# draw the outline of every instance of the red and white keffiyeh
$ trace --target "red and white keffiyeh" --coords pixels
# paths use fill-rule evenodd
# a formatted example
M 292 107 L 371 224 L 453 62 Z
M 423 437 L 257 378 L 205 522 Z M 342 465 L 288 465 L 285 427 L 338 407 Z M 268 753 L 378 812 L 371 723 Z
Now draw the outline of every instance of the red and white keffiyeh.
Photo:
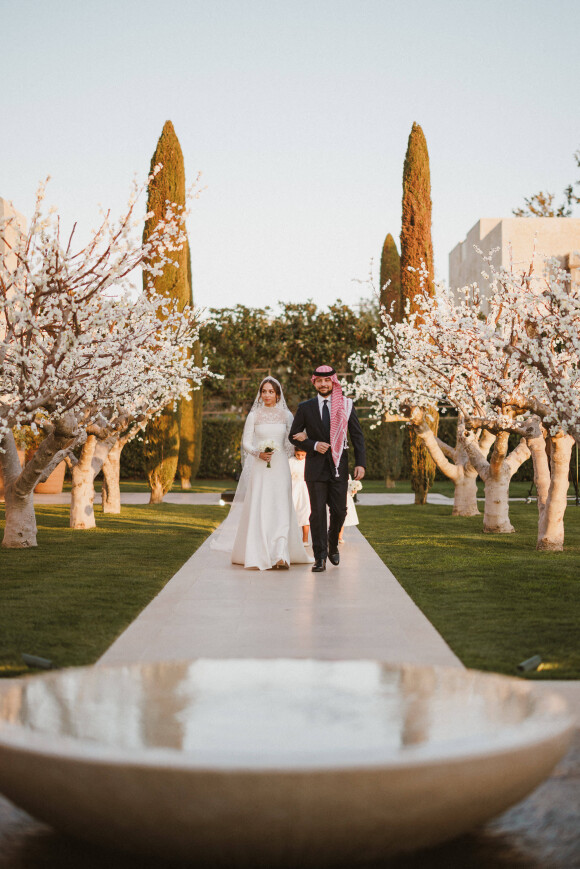
M 352 403 L 352 399 L 345 399 L 335 370 L 331 366 L 323 365 L 316 368 L 311 377 L 313 384 L 317 377 L 330 377 L 333 385 L 331 399 L 330 437 L 331 453 L 337 476 L 341 457 L 346 441 L 349 414 Z

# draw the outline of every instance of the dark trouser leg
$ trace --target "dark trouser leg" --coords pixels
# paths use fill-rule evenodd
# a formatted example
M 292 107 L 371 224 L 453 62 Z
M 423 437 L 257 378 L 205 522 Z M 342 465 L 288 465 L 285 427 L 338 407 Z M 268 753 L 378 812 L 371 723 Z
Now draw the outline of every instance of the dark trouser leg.
M 311 508 L 310 521 L 310 527 L 312 540 L 313 552 L 315 559 L 327 559 L 327 514 L 326 510 L 327 500 L 327 491 L 330 484 L 325 481 L 315 481 L 313 482 L 307 482 Z
M 347 507 L 346 500 L 347 494 L 348 480 L 345 475 L 344 479 L 337 479 L 328 483 L 328 503 L 330 511 L 330 520 L 328 532 L 328 549 L 332 554 L 338 550 L 338 537 L 346 517 Z

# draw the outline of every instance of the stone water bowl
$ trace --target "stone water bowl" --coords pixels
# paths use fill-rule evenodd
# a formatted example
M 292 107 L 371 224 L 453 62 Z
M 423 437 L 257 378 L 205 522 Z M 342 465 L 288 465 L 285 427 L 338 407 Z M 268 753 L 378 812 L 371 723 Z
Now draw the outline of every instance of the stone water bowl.
M 9 684 L 0 695 L 0 790 L 17 805 L 66 833 L 114 848 L 191 861 L 200 866 L 321 867 L 375 860 L 453 838 L 519 801 L 546 777 L 567 748 L 574 724 L 561 697 L 533 695 L 529 682 L 471 671 L 389 664 L 371 661 L 200 659 L 189 661 L 63 670 Z

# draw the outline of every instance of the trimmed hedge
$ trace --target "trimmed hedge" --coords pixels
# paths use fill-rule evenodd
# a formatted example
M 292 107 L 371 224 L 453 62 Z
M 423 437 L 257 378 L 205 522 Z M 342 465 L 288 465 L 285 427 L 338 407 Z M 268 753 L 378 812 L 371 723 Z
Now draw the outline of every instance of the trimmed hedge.
M 198 476 L 202 478 L 233 478 L 241 472 L 240 447 L 244 423 L 244 419 L 232 418 L 212 417 L 203 419 L 201 461 Z
M 367 455 L 367 479 L 384 479 L 388 474 L 395 479 L 408 479 L 410 474 L 409 438 L 407 425 L 395 422 L 384 423 L 376 426 L 372 420 L 360 419 L 365 438 Z M 241 470 L 240 447 L 244 419 L 217 416 L 204 417 L 200 468 L 197 475 L 201 479 L 213 479 L 234 478 Z M 121 479 L 146 479 L 143 455 L 143 443 L 141 439 L 134 439 L 124 448 L 121 457 Z M 455 446 L 457 419 L 443 415 L 439 421 L 438 437 L 451 446 Z M 533 481 L 533 464 L 529 459 L 517 471 L 514 480 Z M 519 437 L 510 436 L 510 451 L 517 445 Z M 445 476 L 437 469 L 435 480 L 445 480 Z M 351 472 L 354 465 L 354 451 L 350 449 Z M 394 453 L 399 450 L 402 440 L 402 454 L 398 460 Z
M 368 479 L 385 479 L 387 475 L 391 476 L 395 479 L 401 479 L 405 477 L 405 471 L 408 466 L 408 456 L 403 447 L 403 454 L 399 461 L 395 460 L 393 445 L 396 451 L 400 450 L 400 444 L 408 442 L 408 434 L 404 425 L 401 432 L 401 423 L 392 422 L 377 424 L 372 420 L 366 419 L 360 420 L 365 440 L 367 463 L 366 475 Z M 349 466 L 352 475 L 355 462 L 354 451 L 351 447 L 349 451 Z
M 125 445 L 121 453 L 120 466 L 120 475 L 121 479 L 147 479 L 144 462 L 143 449 L 143 435 L 139 435 Z
M 240 446 L 244 421 L 238 418 L 206 417 L 203 421 L 201 460 L 197 476 L 202 479 L 215 478 L 215 479 L 232 478 L 241 471 Z M 125 446 L 121 455 L 120 479 L 146 479 L 146 474 L 143 453 L 143 442 L 141 438 L 136 438 Z

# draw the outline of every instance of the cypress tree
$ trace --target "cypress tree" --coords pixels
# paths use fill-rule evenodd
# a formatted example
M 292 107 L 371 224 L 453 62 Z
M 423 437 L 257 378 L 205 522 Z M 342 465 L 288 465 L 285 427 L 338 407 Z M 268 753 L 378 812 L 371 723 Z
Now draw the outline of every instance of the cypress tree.
M 178 472 L 181 482 L 182 489 L 191 489 L 191 480 L 195 478 L 199 469 L 201 456 L 203 393 L 201 386 L 192 392 L 189 398 L 182 398 L 180 406 L 180 439 L 178 465 Z M 193 306 L 192 278 L 190 247 L 187 242 L 187 272 L 189 288 L 189 305 Z M 196 365 L 200 366 L 202 361 L 201 344 L 198 340 L 192 349 L 193 354 Z
M 400 240 L 401 244 L 401 297 L 404 312 L 408 303 L 410 314 L 418 310 L 414 296 L 421 291 L 421 277 L 419 270 L 424 262 L 427 272 L 427 287 L 432 294 L 434 274 L 431 229 L 431 194 L 429 160 L 426 139 L 420 126 L 414 122 L 409 138 L 403 173 L 402 223 Z M 428 491 L 434 480 L 435 464 L 422 442 L 411 427 L 409 440 L 410 446 L 411 483 L 415 496 L 415 504 L 425 504 Z M 430 425 L 436 434 L 438 422 L 438 414 L 436 408 L 429 408 L 427 416 Z M 417 271 L 409 271 L 410 266 Z
M 396 244 L 390 232 L 386 237 L 382 250 L 380 268 L 380 304 L 385 307 L 398 323 L 401 319 L 402 314 L 401 291 L 401 263 Z M 388 281 L 389 285 L 385 288 Z
M 380 267 L 380 305 L 388 311 L 397 323 L 402 317 L 400 258 L 394 237 L 389 233 L 386 238 L 382 249 Z M 387 417 L 382 424 L 383 447 L 385 475 L 385 484 L 387 488 L 394 488 L 396 480 L 401 472 L 403 457 L 404 431 L 400 423 L 389 421 Z
M 433 254 L 431 234 L 432 211 L 430 181 L 429 158 L 425 137 L 420 126 L 414 122 L 409 138 L 403 173 L 402 223 L 400 240 L 401 246 L 401 290 L 403 303 L 410 302 L 410 311 L 415 312 L 414 296 L 420 291 L 420 275 L 418 271 L 424 262 L 428 272 L 427 285 L 433 293 Z M 409 267 L 418 270 L 409 272 Z
M 157 223 L 164 216 L 167 200 L 180 206 L 185 206 L 185 171 L 182 151 L 172 123 L 166 120 L 151 162 L 151 171 L 160 163 L 163 168 L 149 183 L 147 211 L 154 214 L 145 224 L 142 241 L 146 242 Z M 150 503 L 159 503 L 172 486 L 177 468 L 179 449 L 179 408 L 171 404 L 147 426 L 144 442 L 144 457 L 151 493 Z M 162 273 L 153 279 L 156 292 L 176 300 L 180 310 L 188 303 L 190 296 L 187 268 L 187 252 L 185 244 L 180 250 L 173 253 L 172 259 L 178 267 L 167 264 Z

